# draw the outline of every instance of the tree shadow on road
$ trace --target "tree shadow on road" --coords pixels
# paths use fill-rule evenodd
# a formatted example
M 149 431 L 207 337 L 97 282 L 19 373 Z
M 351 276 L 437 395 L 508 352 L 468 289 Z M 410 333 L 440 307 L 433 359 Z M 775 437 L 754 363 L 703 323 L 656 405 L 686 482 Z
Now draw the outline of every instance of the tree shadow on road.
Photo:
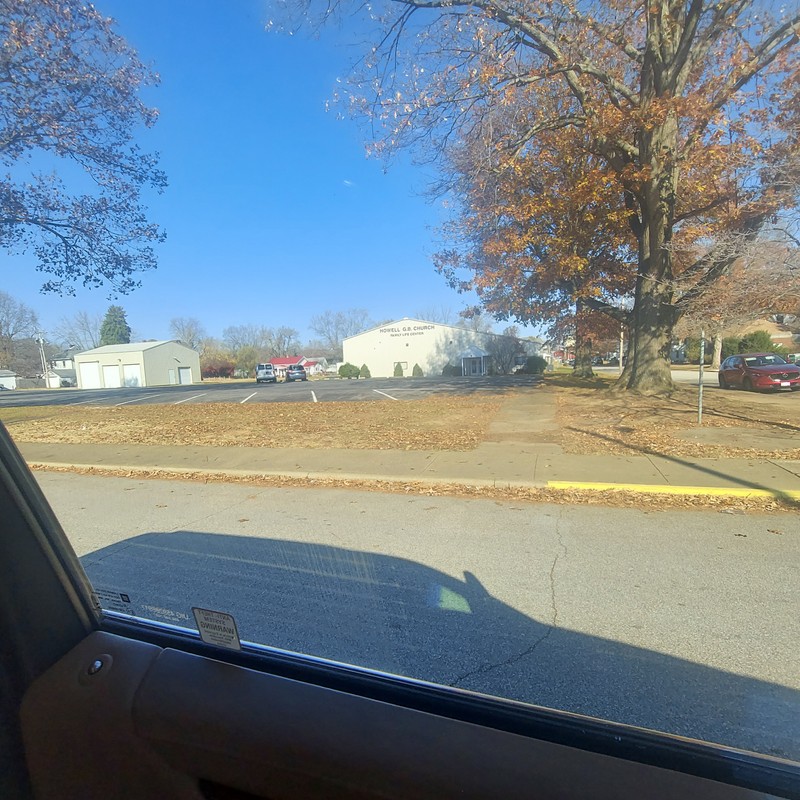
M 716 669 L 665 654 L 554 626 L 555 615 L 549 620 L 532 619 L 489 594 L 478 577 L 466 571 L 459 579 L 411 560 L 362 551 L 293 541 L 187 531 L 143 534 L 90 553 L 81 559 L 94 587 L 126 594 L 133 615 L 194 628 L 191 606 L 232 612 L 243 640 L 443 684 L 784 757 L 800 759 L 800 691 Z
M 666 461 L 683 466 L 702 476 L 712 476 L 733 484 L 738 488 L 750 489 L 768 492 L 785 506 L 792 509 L 800 509 L 800 502 L 788 493 L 770 486 L 745 479 L 705 465 L 673 455 L 668 455 L 648 447 L 634 444 L 619 438 L 566 425 L 565 429 L 593 437 L 606 443 L 620 445 L 648 456 L 653 456 Z
M 710 407 L 705 403 L 703 411 L 704 415 L 724 419 L 728 419 L 766 425 L 772 428 L 793 432 L 800 432 L 800 426 L 792 423 L 778 420 L 763 419 L 752 414 L 738 413 L 730 410 Z M 695 411 L 698 403 L 689 401 L 684 399 L 673 397 L 674 401 L 688 410 Z

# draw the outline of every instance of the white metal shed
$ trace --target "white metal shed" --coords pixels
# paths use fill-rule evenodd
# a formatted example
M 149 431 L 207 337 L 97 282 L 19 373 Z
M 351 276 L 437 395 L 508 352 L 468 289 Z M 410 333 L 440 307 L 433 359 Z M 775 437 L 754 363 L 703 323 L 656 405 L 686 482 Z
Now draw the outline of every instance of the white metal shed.
M 109 345 L 78 353 L 75 357 L 75 366 L 79 388 L 85 389 L 107 389 L 123 387 L 139 387 L 190 384 L 201 380 L 199 357 L 198 353 L 180 342 L 168 340 Z

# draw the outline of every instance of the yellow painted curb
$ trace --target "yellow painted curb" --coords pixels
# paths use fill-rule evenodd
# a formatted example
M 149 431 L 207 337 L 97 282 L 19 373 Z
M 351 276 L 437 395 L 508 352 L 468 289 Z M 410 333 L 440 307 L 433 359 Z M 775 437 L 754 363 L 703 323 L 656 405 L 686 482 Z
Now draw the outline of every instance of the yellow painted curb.
M 713 487 L 662 485 L 568 481 L 547 481 L 547 488 L 554 489 L 563 489 L 605 491 L 627 491 L 650 494 L 740 497 L 745 498 L 749 497 L 778 498 L 800 500 L 800 491 L 795 490 Z

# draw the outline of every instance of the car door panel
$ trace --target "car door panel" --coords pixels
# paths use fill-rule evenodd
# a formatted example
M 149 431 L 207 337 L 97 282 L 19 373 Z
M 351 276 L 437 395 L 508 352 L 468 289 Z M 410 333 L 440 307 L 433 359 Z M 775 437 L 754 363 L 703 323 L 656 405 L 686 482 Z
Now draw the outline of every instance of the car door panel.
M 135 731 L 131 714 L 135 694 L 147 672 L 160 654 L 160 648 L 144 642 L 134 642 L 101 632 L 94 632 L 36 681 L 24 696 L 21 711 L 23 738 L 31 780 L 37 798 L 81 797 L 86 798 L 129 798 L 168 797 L 183 800 L 200 800 L 202 796 L 193 779 L 168 765 Z M 94 674 L 90 672 L 96 661 L 103 665 Z
M 30 773 L 37 798 L 198 798 L 232 796 L 233 791 L 266 798 L 500 798 L 637 797 L 666 798 L 765 798 L 770 795 L 646 764 L 633 762 L 391 704 L 109 634 L 96 631 L 35 682 L 23 700 L 22 723 Z M 93 676 L 88 670 L 98 660 L 104 664 Z

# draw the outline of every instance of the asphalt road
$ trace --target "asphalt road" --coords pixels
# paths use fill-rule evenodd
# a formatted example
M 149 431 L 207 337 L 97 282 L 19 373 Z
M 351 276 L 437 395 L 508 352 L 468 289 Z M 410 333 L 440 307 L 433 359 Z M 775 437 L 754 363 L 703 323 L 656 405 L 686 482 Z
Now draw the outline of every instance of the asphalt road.
M 105 605 L 157 620 L 193 628 L 192 605 L 233 613 L 242 639 L 386 671 L 800 760 L 800 667 L 796 656 L 800 632 L 800 519 L 795 515 L 743 515 L 714 512 L 645 512 L 633 509 L 557 506 L 337 490 L 285 489 L 39 473 L 39 479 Z
M 696 386 L 699 384 L 699 369 L 672 369 L 671 373 L 673 381 L 680 384 L 692 384 Z M 704 369 L 703 383 L 704 387 L 713 387 L 718 388 L 718 370 Z M 598 374 L 602 375 L 615 377 L 619 375 L 619 371 L 617 367 L 593 367 L 594 371 Z
M 434 394 L 466 395 L 478 393 L 495 393 L 510 386 L 528 386 L 540 380 L 535 376 L 490 377 L 486 378 L 399 378 L 356 380 L 343 380 L 335 379 L 273 384 L 239 383 L 229 384 L 213 383 L 145 388 L 122 388 L 98 390 L 65 389 L 43 390 L 21 390 L 0 392 L 0 408 L 20 406 L 78 406 L 82 405 L 115 406 L 154 404 L 190 404 L 214 402 L 241 403 L 284 402 L 381 401 L 419 398 Z

